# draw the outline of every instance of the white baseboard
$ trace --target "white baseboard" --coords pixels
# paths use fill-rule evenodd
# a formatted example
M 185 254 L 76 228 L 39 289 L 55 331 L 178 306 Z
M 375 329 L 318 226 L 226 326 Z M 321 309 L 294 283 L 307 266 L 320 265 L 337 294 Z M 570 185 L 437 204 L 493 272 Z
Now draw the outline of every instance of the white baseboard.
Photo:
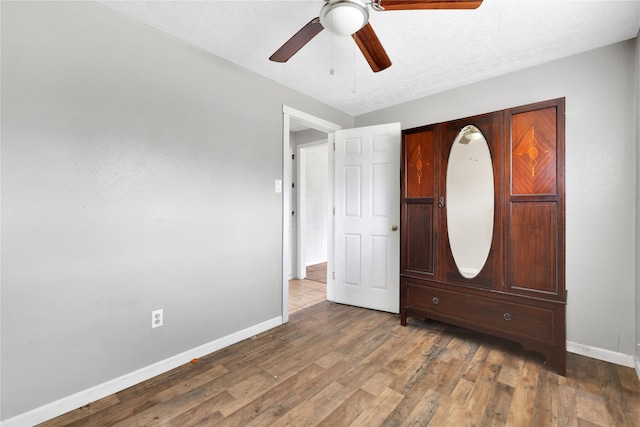
M 640 380 L 640 359 L 636 359 L 635 362 L 635 370 L 639 380 Z
M 635 360 L 633 356 L 595 347 L 567 341 L 567 351 L 600 360 L 632 368 L 639 363 Z M 638 366 L 636 366 L 636 371 L 638 371 Z
M 18 427 L 33 426 L 63 414 L 120 391 L 173 369 L 191 361 L 192 359 L 201 357 L 261 333 L 282 324 L 282 315 L 203 345 L 184 352 L 125 375 L 106 382 L 50 403 L 1 422 L 2 427 Z

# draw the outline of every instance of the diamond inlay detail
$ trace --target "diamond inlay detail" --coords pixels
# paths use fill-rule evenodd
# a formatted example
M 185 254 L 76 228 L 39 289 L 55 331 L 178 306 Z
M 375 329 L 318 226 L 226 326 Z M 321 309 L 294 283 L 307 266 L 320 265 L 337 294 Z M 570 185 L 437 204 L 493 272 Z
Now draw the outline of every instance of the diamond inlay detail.
M 515 154 L 520 156 L 525 155 L 529 158 L 529 165 L 531 169 L 531 176 L 535 178 L 535 171 L 538 164 L 538 158 L 542 152 L 542 154 L 549 152 L 539 150 L 538 146 L 538 142 L 537 138 L 535 134 L 535 129 L 536 128 L 532 127 L 529 133 L 528 142 L 524 142 L 521 144 L 525 146 L 521 149 L 517 150 Z

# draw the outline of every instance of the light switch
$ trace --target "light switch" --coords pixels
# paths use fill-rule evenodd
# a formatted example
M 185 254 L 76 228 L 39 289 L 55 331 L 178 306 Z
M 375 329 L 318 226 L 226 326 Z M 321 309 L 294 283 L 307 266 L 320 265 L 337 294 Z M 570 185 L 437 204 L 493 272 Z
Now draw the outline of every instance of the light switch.
M 275 182 L 275 192 L 278 193 L 282 193 L 282 180 L 278 179 L 276 179 Z

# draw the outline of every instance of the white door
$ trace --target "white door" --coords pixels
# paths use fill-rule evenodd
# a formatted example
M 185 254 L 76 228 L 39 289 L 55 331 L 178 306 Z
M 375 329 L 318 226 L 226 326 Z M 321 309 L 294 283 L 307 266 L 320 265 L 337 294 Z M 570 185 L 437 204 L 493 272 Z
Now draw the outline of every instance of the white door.
M 401 123 L 390 124 L 336 131 L 335 136 L 334 202 L 335 206 L 334 225 L 334 258 L 328 276 L 328 299 L 341 303 L 395 313 L 399 313 L 400 179 Z

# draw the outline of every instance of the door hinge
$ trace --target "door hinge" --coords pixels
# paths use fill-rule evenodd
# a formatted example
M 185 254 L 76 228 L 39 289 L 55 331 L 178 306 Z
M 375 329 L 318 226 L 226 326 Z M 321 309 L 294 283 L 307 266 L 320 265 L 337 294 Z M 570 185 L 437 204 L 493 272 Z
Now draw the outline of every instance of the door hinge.
M 292 188 L 295 188 L 295 183 L 292 183 Z
M 295 160 L 295 154 L 292 154 L 292 160 Z
M 335 207 L 333 207 L 333 214 L 335 217 Z
M 333 151 L 335 151 L 336 147 L 335 142 L 333 144 Z
M 335 272 L 332 272 L 332 279 L 336 280 L 335 279 Z

